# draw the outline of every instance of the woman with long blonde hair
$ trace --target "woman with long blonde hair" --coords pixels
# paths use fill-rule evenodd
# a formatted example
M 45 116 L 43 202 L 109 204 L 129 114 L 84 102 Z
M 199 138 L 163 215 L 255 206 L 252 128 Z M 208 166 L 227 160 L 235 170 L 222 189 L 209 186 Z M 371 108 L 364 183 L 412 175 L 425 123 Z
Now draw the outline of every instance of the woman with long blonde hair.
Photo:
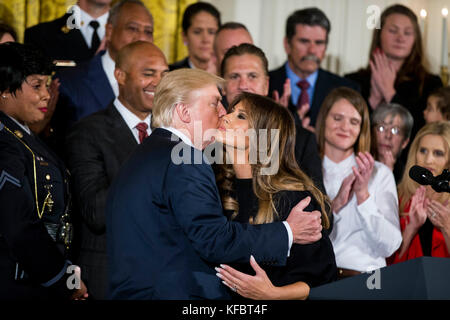
M 330 235 L 336 257 L 336 261 L 340 277 L 347 277 L 380 268 L 386 265 L 385 258 L 390 256 L 400 246 L 401 238 L 398 214 L 398 204 L 396 186 L 392 171 L 382 163 L 375 161 L 368 151 L 370 150 L 370 128 L 368 108 L 362 96 L 354 90 L 343 87 L 332 90 L 322 104 L 316 125 L 316 130 L 322 163 L 325 189 L 331 200 L 331 206 L 334 218 L 333 230 Z
M 398 188 L 399 199 L 400 203 L 399 208 L 403 240 L 401 247 L 388 261 L 389 264 L 396 263 L 423 256 L 450 257 L 450 212 L 449 203 L 450 197 L 448 193 L 437 193 L 429 186 L 421 186 L 409 177 L 409 171 L 415 164 L 431 171 L 434 176 L 441 174 L 443 170 L 450 168 L 450 121 L 427 124 L 419 131 L 411 145 L 408 156 L 404 174 Z
M 266 97 L 250 93 L 241 93 L 230 106 L 231 112 L 224 117 L 220 128 L 222 135 L 217 139 L 224 144 L 228 162 L 218 167 L 217 181 L 221 194 L 224 209 L 231 213 L 230 218 L 237 221 L 258 224 L 285 220 L 292 207 L 302 200 L 309 203 L 305 211 L 321 211 L 323 229 L 321 241 L 308 245 L 293 245 L 285 267 L 276 267 L 264 266 L 264 271 L 254 260 L 250 263 L 257 275 L 252 277 L 229 266 L 218 269 L 220 276 L 226 285 L 239 281 L 238 294 L 250 299 L 303 299 L 308 296 L 310 287 L 317 286 L 334 280 L 336 276 L 336 267 L 332 246 L 325 229 L 330 226 L 326 211 L 328 207 L 326 197 L 314 184 L 310 178 L 301 171 L 295 159 L 295 128 L 294 121 L 288 110 Z M 247 265 L 243 271 L 251 272 Z

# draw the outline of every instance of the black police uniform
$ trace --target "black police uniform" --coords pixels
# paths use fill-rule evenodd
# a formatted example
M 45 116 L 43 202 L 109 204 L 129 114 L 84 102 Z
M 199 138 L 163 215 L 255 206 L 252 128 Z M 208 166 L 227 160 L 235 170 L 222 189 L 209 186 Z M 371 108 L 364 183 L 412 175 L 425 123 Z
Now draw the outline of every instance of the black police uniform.
M 0 299 L 39 299 L 68 298 L 76 282 L 74 275 L 67 273 L 67 268 L 70 263 L 67 254 L 71 242 L 70 197 L 68 186 L 68 173 L 63 164 L 37 137 L 24 131 L 21 127 L 0 110 Z

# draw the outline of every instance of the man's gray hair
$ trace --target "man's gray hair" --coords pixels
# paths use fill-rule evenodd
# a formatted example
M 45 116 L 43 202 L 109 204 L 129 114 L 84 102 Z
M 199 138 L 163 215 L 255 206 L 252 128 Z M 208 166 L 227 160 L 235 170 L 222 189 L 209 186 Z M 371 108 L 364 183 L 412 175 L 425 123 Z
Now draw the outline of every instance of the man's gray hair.
M 153 21 L 153 17 L 151 13 L 147 8 L 143 2 L 139 0 L 123 0 L 117 3 L 110 9 L 108 18 L 107 23 L 111 23 L 114 27 L 116 24 L 121 11 L 124 5 L 129 4 L 134 4 L 142 6 L 148 13 Z
M 410 112 L 406 108 L 399 104 L 393 103 L 384 103 L 377 107 L 374 111 L 372 115 L 372 126 L 378 125 L 383 123 L 385 119 L 389 116 L 393 118 L 398 115 L 400 118 L 403 124 L 401 129 L 404 136 L 405 140 L 410 138 L 414 122 L 414 120 Z

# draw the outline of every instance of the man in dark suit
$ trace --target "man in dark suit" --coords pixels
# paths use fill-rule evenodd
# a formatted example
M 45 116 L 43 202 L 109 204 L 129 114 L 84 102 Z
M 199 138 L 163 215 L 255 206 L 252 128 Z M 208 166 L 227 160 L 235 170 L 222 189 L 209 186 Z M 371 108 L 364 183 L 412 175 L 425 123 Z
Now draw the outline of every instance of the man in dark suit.
M 129 43 L 140 40 L 144 41 L 153 42 L 153 18 L 151 14 L 140 1 L 132 0 L 125 0 L 118 3 L 111 9 L 106 27 L 106 39 L 107 49 L 104 53 L 97 55 L 89 61 L 75 68 L 63 71 L 58 76 L 61 82 L 60 89 L 60 98 L 66 106 L 66 113 L 70 112 L 72 116 L 71 120 L 76 121 L 92 113 L 103 109 L 110 104 L 113 99 L 118 96 L 118 87 L 116 79 L 114 77 L 114 70 L 115 60 L 120 49 Z
M 105 32 L 105 27 L 108 16 L 111 0 L 78 0 L 76 4 L 63 16 L 52 21 L 38 24 L 25 30 L 24 42 L 38 46 L 49 57 L 53 60 L 66 60 L 75 62 L 77 64 L 93 57 L 97 51 L 104 36 Z
M 180 69 L 168 73 L 161 81 L 156 91 L 152 115 L 153 133 L 135 151 L 122 168 L 109 192 L 106 211 L 109 269 L 109 292 L 112 299 L 223 299 L 229 297 L 225 287 L 216 276 L 213 266 L 223 262 L 247 262 L 252 254 L 260 264 L 284 265 L 289 249 L 289 232 L 292 231 L 294 243 L 311 243 L 320 238 L 320 212 L 303 212 L 307 201 L 298 204 L 285 222 L 266 224 L 257 226 L 228 222 L 222 211 L 221 202 L 212 168 L 201 151 L 213 141 L 222 116 L 226 113 L 222 105 L 219 89 L 223 84 L 223 80 L 207 72 L 196 69 Z M 237 283 L 234 290 L 240 290 Z
M 313 131 L 316 119 L 318 115 L 321 104 L 330 91 L 334 88 L 342 86 L 346 86 L 359 91 L 359 88 L 357 84 L 349 80 L 324 70 L 320 68 L 320 64 L 324 57 L 328 41 L 328 36 L 330 29 L 330 22 L 324 13 L 320 10 L 316 8 L 305 8 L 307 9 L 297 10 L 288 18 L 286 26 L 286 32 L 284 40 L 284 46 L 289 60 L 281 67 L 269 73 L 270 79 L 269 91 L 272 95 L 275 90 L 281 96 L 284 91 L 284 85 L 289 78 L 291 90 L 291 96 L 289 108 L 294 115 L 297 124 Z
M 264 53 L 260 48 L 248 43 L 244 43 L 228 50 L 223 58 L 221 73 L 222 77 L 226 80 L 225 91 L 226 100 L 229 105 L 237 95 L 243 92 L 250 92 L 266 96 L 268 94 L 269 80 L 268 62 Z M 320 157 L 319 158 L 317 143 L 314 134 L 305 129 L 301 126 L 296 126 L 296 158 L 299 166 L 315 183 L 324 193 L 322 169 Z M 289 96 L 285 94 L 278 102 L 287 107 Z
M 56 153 L 63 154 L 63 145 L 67 130 L 72 124 L 84 117 L 97 111 L 105 109 L 119 94 L 118 84 L 114 76 L 115 60 L 120 49 L 130 43 L 139 40 L 153 42 L 153 17 L 141 1 L 135 0 L 125 0 L 116 4 L 110 11 L 106 28 L 106 36 L 107 50 L 96 55 L 90 60 L 85 62 L 74 68 L 60 71 L 57 76 L 60 80 L 59 97 L 55 112 L 50 124 L 53 134 L 47 138 L 52 141 Z
M 123 163 L 145 136 L 151 133 L 150 124 L 155 88 L 164 74 L 168 72 L 168 66 L 164 55 L 159 48 L 148 42 L 138 41 L 130 44 L 121 49 L 117 58 L 115 73 L 119 86 L 119 97 L 105 109 L 95 113 L 83 119 L 74 126 L 67 138 L 67 162 L 72 174 L 78 209 L 81 216 L 81 250 L 78 263 L 82 266 L 84 282 L 89 283 L 90 295 L 95 299 L 104 299 L 107 286 L 107 274 L 105 210 L 107 193 L 111 184 Z

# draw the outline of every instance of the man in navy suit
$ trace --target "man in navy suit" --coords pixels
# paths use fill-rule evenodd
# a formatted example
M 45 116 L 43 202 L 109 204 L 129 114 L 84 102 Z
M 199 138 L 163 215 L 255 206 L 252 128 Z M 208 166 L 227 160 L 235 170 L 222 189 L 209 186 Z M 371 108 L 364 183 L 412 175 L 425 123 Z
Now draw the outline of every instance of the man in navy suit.
M 92 113 L 103 109 L 110 104 L 112 100 L 118 96 L 118 85 L 114 75 L 115 60 L 120 49 L 129 43 L 134 42 L 139 40 L 144 41 L 153 42 L 153 18 L 151 14 L 140 1 L 134 1 L 126 0 L 118 3 L 111 9 L 106 27 L 106 39 L 107 49 L 104 53 L 97 55 L 88 62 L 73 69 L 66 70 L 58 75 L 61 83 L 60 90 L 60 99 L 66 99 L 67 106 L 72 112 L 72 120 L 76 121 Z
M 311 243 L 320 239 L 320 212 L 303 212 L 307 201 L 302 201 L 294 208 L 287 221 L 261 225 L 240 224 L 236 222 L 229 222 L 223 214 L 221 203 L 212 168 L 201 151 L 212 142 L 221 119 L 226 113 L 221 103 L 220 89 L 223 85 L 223 79 L 204 71 L 196 69 L 180 69 L 168 73 L 161 81 L 156 90 L 152 113 L 153 132 L 135 151 L 120 171 L 108 194 L 106 214 L 107 238 L 107 247 L 109 263 L 109 294 L 112 299 L 222 299 L 229 298 L 226 288 L 215 274 L 214 265 L 227 262 L 248 262 L 252 254 L 261 265 L 284 265 L 292 243 Z
M 330 22 L 324 13 L 319 8 L 307 8 L 294 12 L 288 19 L 286 25 L 286 32 L 284 40 L 284 46 L 288 59 L 286 63 L 279 68 L 268 73 L 270 77 L 269 94 L 277 91 L 280 97 L 284 94 L 284 86 L 289 78 L 291 90 L 291 99 L 289 107 L 293 114 L 297 124 L 313 131 L 315 123 L 321 104 L 330 91 L 337 87 L 346 86 L 359 91 L 358 84 L 320 68 L 320 64 L 325 56 L 330 28 Z
M 105 299 L 107 286 L 106 230 L 105 222 L 105 211 L 107 192 L 112 182 L 118 173 L 121 166 L 141 141 L 151 133 L 150 124 L 155 89 L 161 78 L 169 71 L 165 56 L 160 49 L 153 44 L 148 42 L 137 41 L 130 44 L 121 49 L 117 58 L 115 73 L 119 86 L 119 97 L 105 109 L 88 116 L 74 125 L 66 139 L 66 160 L 72 176 L 75 198 L 81 223 L 80 246 L 80 255 L 77 261 L 84 271 L 82 275 L 83 282 L 88 283 L 91 298 L 98 299 Z
M 153 17 L 141 1 L 137 0 L 125 0 L 116 4 L 110 11 L 105 34 L 107 50 L 96 55 L 91 59 L 73 68 L 61 71 L 56 75 L 60 80 L 59 97 L 55 112 L 50 124 L 53 133 L 49 140 L 54 139 L 53 145 L 57 154 L 64 154 L 64 140 L 68 128 L 77 121 L 95 112 L 105 109 L 119 94 L 118 84 L 114 76 L 115 61 L 120 49 L 131 42 L 140 41 L 153 42 Z

